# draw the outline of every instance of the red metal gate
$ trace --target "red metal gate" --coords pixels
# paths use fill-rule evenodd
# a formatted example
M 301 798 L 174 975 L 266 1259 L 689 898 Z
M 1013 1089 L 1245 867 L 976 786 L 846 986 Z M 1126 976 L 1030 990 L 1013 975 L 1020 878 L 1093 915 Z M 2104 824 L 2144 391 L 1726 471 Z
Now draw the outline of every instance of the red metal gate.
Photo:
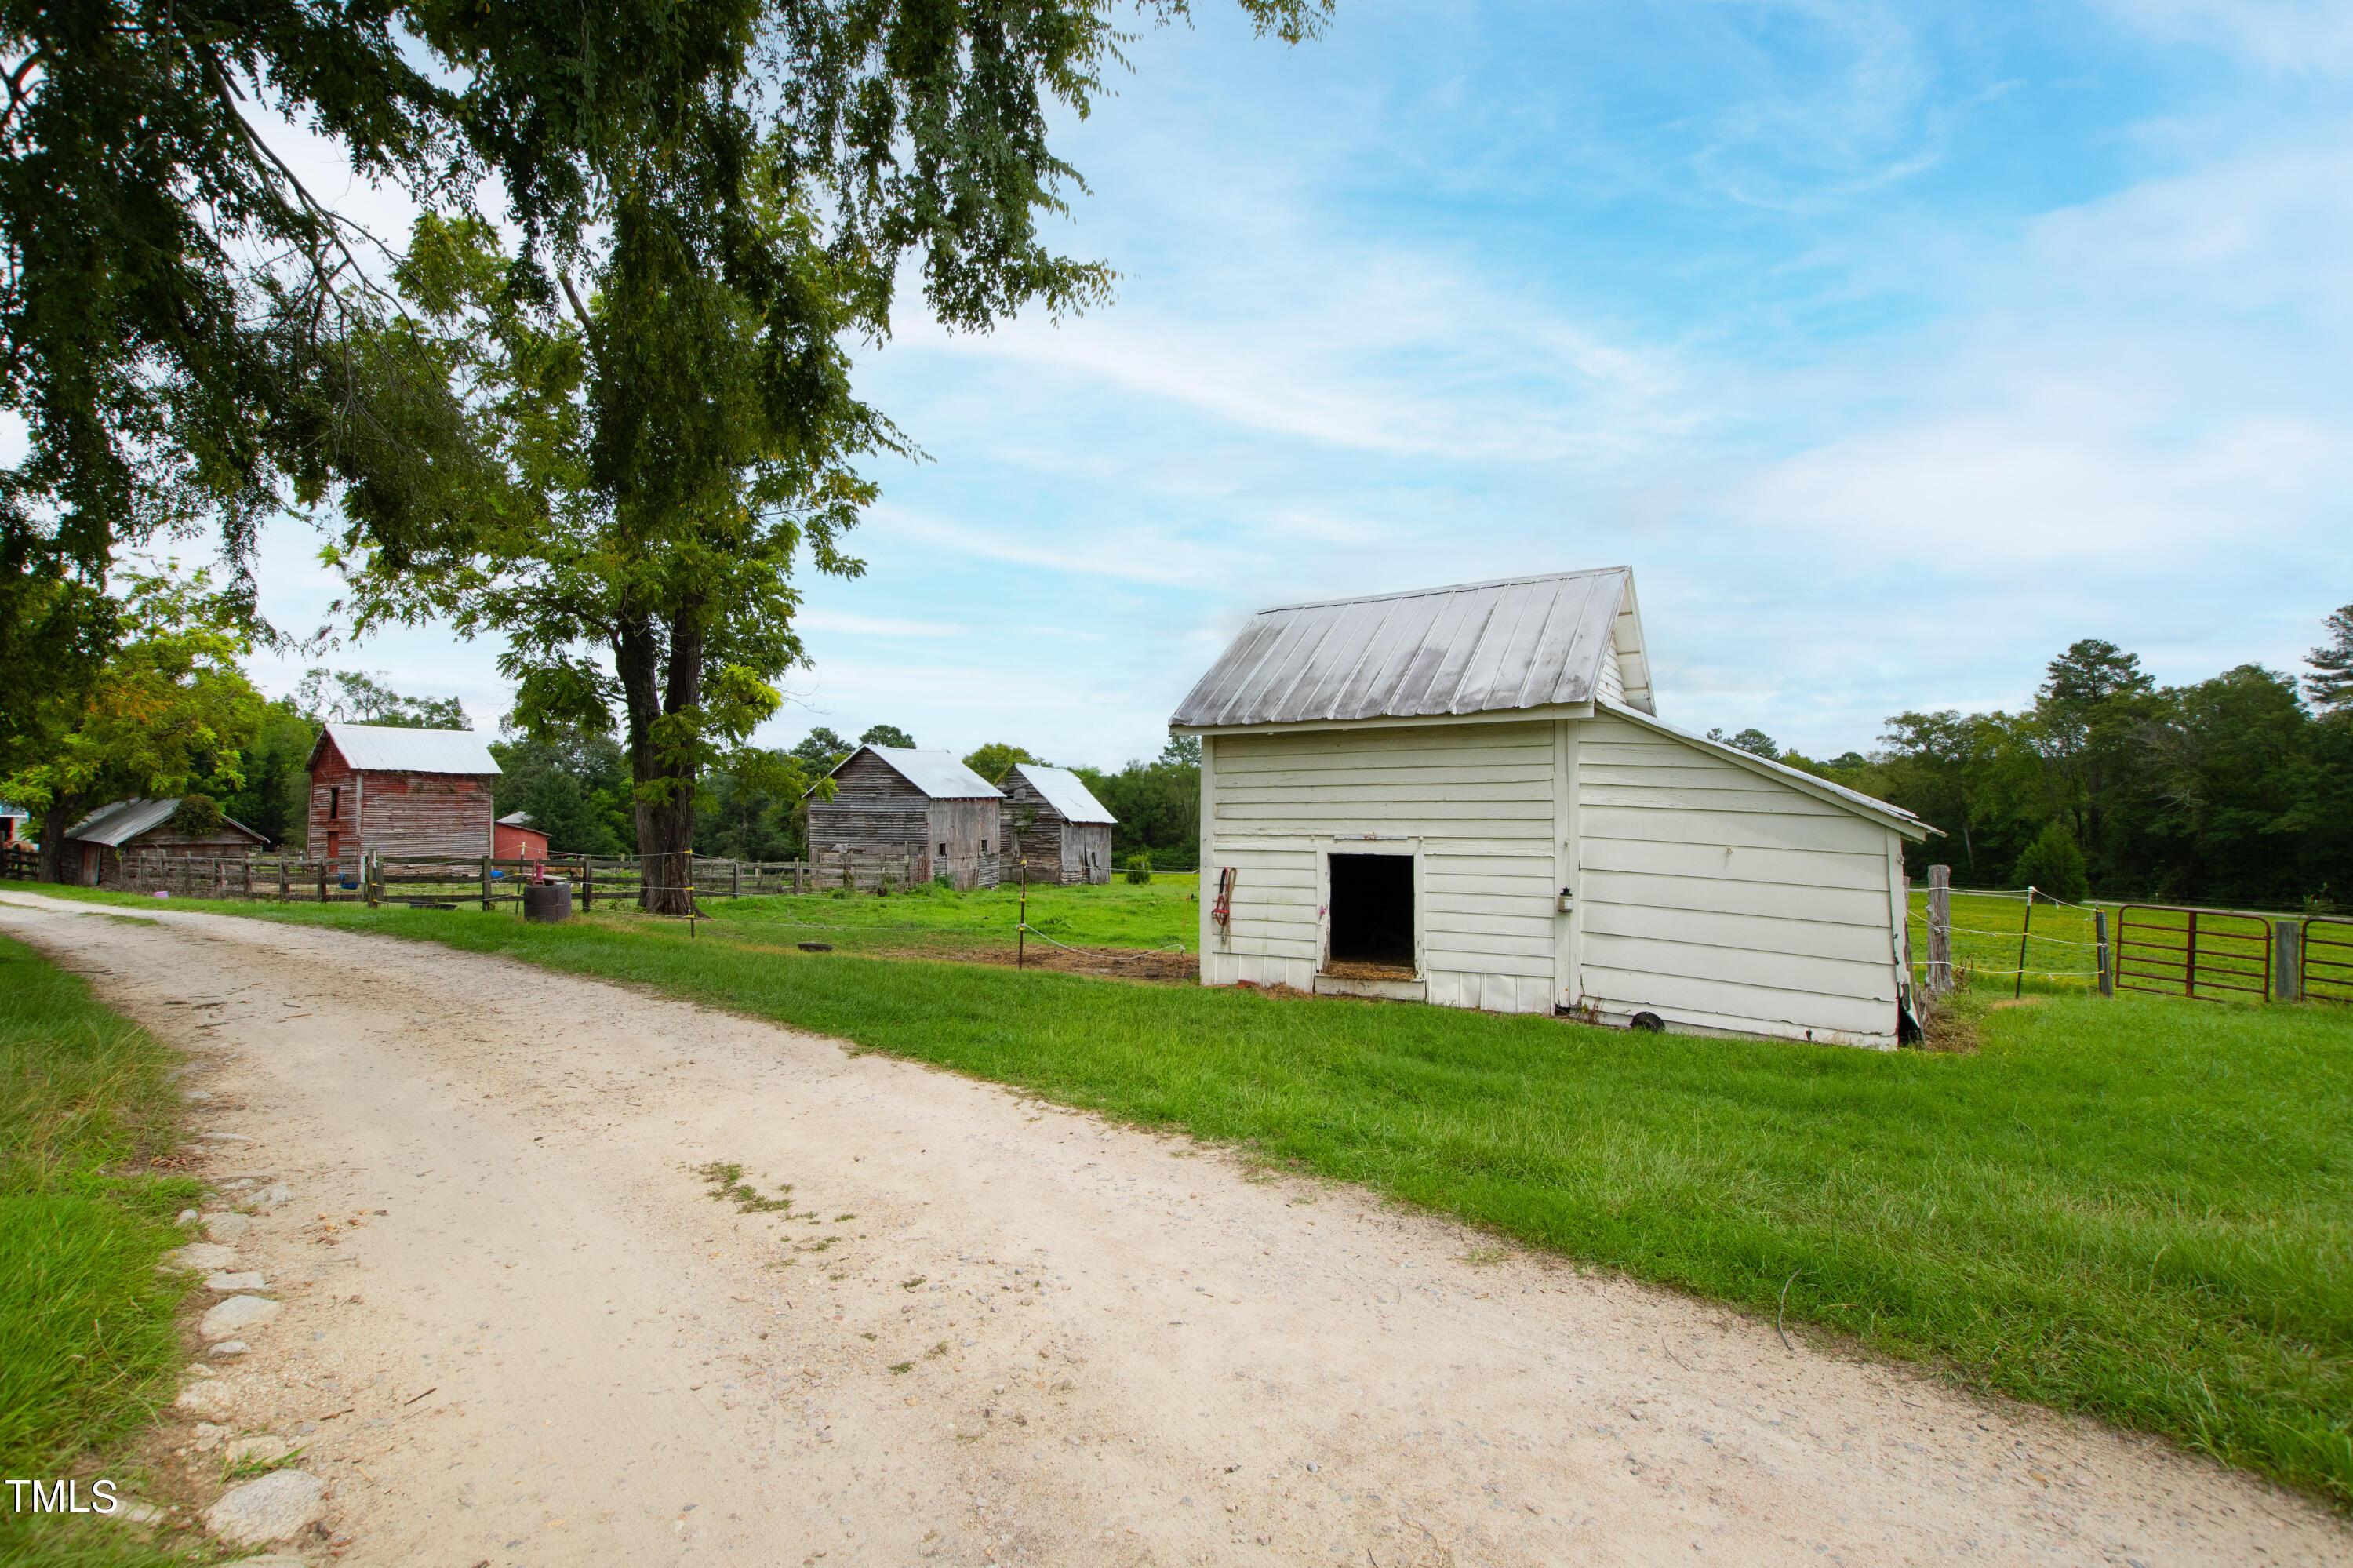
M 2353 1001 L 2353 920 L 2314 918 L 2303 922 L 2299 970 L 2300 994 L 2306 998 Z
M 2117 989 L 2214 999 L 2236 993 L 2266 1001 L 2272 990 L 2272 925 L 2263 917 L 2213 910 L 2128 905 L 2119 911 L 2115 980 Z

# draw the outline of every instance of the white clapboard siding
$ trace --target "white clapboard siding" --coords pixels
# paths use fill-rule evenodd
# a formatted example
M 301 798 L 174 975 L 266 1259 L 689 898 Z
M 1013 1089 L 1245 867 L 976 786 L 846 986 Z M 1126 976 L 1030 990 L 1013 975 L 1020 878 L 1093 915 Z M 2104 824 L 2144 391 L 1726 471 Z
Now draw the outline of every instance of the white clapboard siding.
M 1891 829 L 1676 737 L 1605 713 L 1579 726 L 1577 779 L 1581 1000 L 1611 1018 L 1648 1011 L 1678 1026 L 1893 1044 L 1896 1024 L 1897 975 L 1889 874 Z
M 1601 659 L 1596 690 L 1597 695 L 1616 702 L 1625 702 L 1624 670 L 1620 653 L 1614 645 L 1605 651 Z
M 1410 842 L 1418 852 L 1417 920 L 1429 1000 L 1444 1004 L 1506 1011 L 1550 1011 L 1554 1001 L 1553 839 L 1556 815 L 1555 726 L 1549 723 L 1444 726 L 1217 737 L 1210 787 L 1208 864 L 1237 868 L 1229 934 L 1203 955 L 1208 983 L 1284 983 L 1309 990 L 1324 958 L 1323 857 L 1350 852 L 1343 839 L 1371 835 L 1387 849 Z

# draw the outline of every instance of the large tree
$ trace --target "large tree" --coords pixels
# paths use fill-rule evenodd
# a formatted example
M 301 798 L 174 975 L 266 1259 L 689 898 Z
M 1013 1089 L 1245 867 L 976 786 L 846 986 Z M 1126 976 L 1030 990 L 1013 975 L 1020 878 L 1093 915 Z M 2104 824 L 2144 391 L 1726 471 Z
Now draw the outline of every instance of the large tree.
M 388 323 L 370 351 L 385 364 L 438 363 L 466 396 L 480 468 L 454 464 L 425 506 L 411 491 L 347 493 L 345 554 L 360 621 L 446 615 L 466 634 L 501 634 L 526 727 L 593 725 L 619 711 L 636 791 L 639 853 L 674 859 L 691 850 L 698 778 L 723 757 L 736 773 L 786 765 L 735 749 L 780 704 L 776 681 L 804 656 L 794 629 L 796 561 L 844 576 L 862 570 L 841 540 L 874 492 L 853 465 L 863 453 L 907 450 L 889 423 L 852 394 L 845 339 L 885 336 L 904 263 L 937 320 L 976 331 L 1033 302 L 1058 314 L 1102 299 L 1108 269 L 1052 253 L 1036 231 L 1072 174 L 1048 148 L 1048 113 L 1057 102 L 1085 112 L 1118 39 L 1104 0 L 1050 0 L 1016 6 L 891 5 L 865 0 L 739 0 L 683 14 L 647 11 L 642 32 L 589 41 L 570 15 L 454 6 L 432 14 L 423 36 L 468 70 L 522 233 L 511 252 L 479 221 L 423 222 L 399 276 L 421 321 Z M 1241 0 L 1263 30 L 1302 37 L 1323 14 L 1317 0 Z M 598 87 L 590 43 L 634 50 L 627 91 Z M 662 875 L 649 906 L 684 910 L 684 876 Z M 1158 0 L 1147 13 L 1181 15 L 1183 0 Z
M 261 728 L 266 706 L 239 667 L 250 645 L 238 607 L 199 573 L 185 578 L 162 574 L 133 575 L 122 600 L 111 604 L 111 652 L 76 683 L 45 683 L 17 739 L 15 768 L 0 781 L 0 793 L 40 814 L 41 876 L 50 882 L 70 878 L 61 858 L 69 828 L 90 810 L 122 798 L 179 795 L 193 790 L 224 796 L 244 784 L 239 754 Z
M 0 407 L 24 422 L 25 454 L 0 477 L 0 701 L 18 703 L 37 646 L 6 635 L 26 620 L 20 603 L 62 580 L 100 591 L 121 549 L 163 530 L 217 523 L 234 560 L 243 558 L 257 519 L 288 497 L 315 494 L 356 458 L 349 432 L 385 409 L 382 371 L 348 355 L 343 334 L 365 238 L 322 206 L 260 135 L 248 108 L 303 122 L 343 148 L 362 175 L 396 178 L 427 195 L 449 164 L 444 134 L 456 122 L 457 100 L 410 64 L 400 45 L 396 7 L 365 0 L 298 5 L 290 0 L 0 0 L 0 45 L 9 99 L 0 116 Z M 400 488 L 388 471 L 376 472 L 379 488 Z

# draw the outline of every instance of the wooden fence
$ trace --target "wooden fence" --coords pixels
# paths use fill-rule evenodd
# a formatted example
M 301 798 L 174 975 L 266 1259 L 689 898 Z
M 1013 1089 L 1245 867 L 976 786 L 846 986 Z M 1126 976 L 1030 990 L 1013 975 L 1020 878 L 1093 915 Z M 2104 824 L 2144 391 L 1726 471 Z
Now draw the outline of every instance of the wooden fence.
M 522 886 L 538 880 L 568 881 L 576 908 L 638 906 L 649 889 L 678 885 L 681 875 L 698 900 L 813 893 L 842 888 L 869 893 L 902 892 L 922 871 L 923 858 L 911 853 L 822 853 L 812 861 L 754 862 L 696 855 L 596 857 L 554 856 L 543 861 L 486 856 L 355 854 L 331 859 L 265 854 L 213 858 L 136 851 L 121 861 L 121 885 L 127 890 L 195 898 L 437 906 L 477 906 L 484 909 L 521 903 Z M 37 857 L 29 852 L 0 853 L 0 869 L 12 875 L 37 875 Z

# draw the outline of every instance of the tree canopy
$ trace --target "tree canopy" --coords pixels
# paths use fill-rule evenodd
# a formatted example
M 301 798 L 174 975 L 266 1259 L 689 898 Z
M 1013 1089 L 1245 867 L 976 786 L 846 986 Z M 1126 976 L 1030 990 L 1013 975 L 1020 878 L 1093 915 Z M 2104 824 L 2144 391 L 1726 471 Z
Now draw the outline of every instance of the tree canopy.
M 59 881 L 67 831 L 88 811 L 124 798 L 230 793 L 243 783 L 240 752 L 261 727 L 265 705 L 239 664 L 252 644 L 238 609 L 201 571 L 185 577 L 165 572 L 131 575 L 124 596 L 113 604 L 113 648 L 81 681 L 47 685 L 31 726 L 14 736 L 14 770 L 0 779 L 0 794 L 39 814 L 43 878 Z
M 1954 839 L 1928 853 L 1951 861 L 1965 885 L 2075 883 L 2071 868 L 2080 857 L 2083 884 L 2102 895 L 2249 904 L 2342 906 L 2353 885 L 2353 705 L 2327 706 L 2332 648 L 2316 649 L 2303 691 L 2318 694 L 2307 707 L 2295 677 L 2248 664 L 2185 686 L 2158 686 L 2132 653 L 2099 639 L 2077 641 L 2051 662 L 2032 707 L 2015 713 L 1906 712 L 1890 718 L 1876 754 L 1828 766 L 1793 756 L 1783 759 L 1914 810 Z M 2328 620 L 2340 638 L 2351 607 Z

